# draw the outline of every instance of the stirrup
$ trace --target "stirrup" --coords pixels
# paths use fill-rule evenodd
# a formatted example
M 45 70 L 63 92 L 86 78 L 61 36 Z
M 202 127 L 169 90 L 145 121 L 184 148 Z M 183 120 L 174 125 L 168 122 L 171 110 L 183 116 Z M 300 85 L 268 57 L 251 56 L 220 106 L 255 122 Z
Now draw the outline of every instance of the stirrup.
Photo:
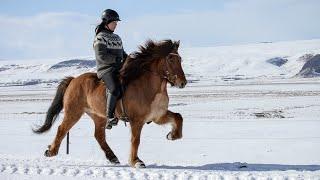
M 108 125 L 115 126 L 118 124 L 118 118 L 116 117 L 112 118 L 108 118 Z
M 116 126 L 118 124 L 118 120 L 115 116 L 114 118 L 107 118 L 107 124 L 106 129 L 112 129 L 112 126 Z
M 129 117 L 124 115 L 123 115 L 119 117 L 119 119 L 125 122 L 129 122 Z

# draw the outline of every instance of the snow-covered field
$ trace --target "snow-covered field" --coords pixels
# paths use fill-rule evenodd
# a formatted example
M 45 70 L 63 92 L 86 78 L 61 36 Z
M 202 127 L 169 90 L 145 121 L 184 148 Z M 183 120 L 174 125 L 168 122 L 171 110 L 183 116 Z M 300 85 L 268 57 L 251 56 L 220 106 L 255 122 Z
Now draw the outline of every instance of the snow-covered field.
M 139 155 L 146 164 L 147 169 L 133 169 L 127 165 L 130 143 L 129 128 L 122 123 L 111 130 L 107 130 L 107 141 L 121 162 L 118 167 L 108 163 L 93 136 L 95 126 L 88 116 L 84 116 L 70 131 L 70 154 L 66 155 L 65 140 L 63 142 L 58 156 L 49 159 L 42 155 L 53 139 L 63 114 L 49 133 L 41 135 L 32 134 L 31 126 L 42 123 L 55 92 L 56 84 L 40 84 L 28 86 L 0 86 L 0 179 L 320 179 L 320 78 L 292 78 L 303 65 L 298 59 L 305 54 L 320 53 L 320 40 L 313 41 L 289 42 L 236 46 L 189 49 L 182 50 L 184 68 L 190 82 L 185 89 L 169 88 L 170 103 L 168 109 L 181 113 L 184 118 L 183 139 L 176 141 L 168 141 L 165 137 L 170 130 L 170 126 L 159 126 L 152 123 L 143 129 Z M 43 78 L 52 79 L 59 78 L 67 74 L 74 75 L 82 71 L 44 72 L 48 64 L 33 63 L 34 67 L 40 64 L 42 68 L 4 71 L 0 72 L 0 83 L 23 81 L 44 74 Z M 262 62 L 267 59 L 286 56 L 289 61 L 284 66 L 276 67 Z

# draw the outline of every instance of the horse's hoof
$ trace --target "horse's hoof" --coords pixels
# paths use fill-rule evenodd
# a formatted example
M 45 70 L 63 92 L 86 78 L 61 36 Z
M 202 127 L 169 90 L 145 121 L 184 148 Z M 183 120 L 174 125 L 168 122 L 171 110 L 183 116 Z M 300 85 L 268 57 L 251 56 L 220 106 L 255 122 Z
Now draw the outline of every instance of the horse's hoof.
M 109 161 L 114 165 L 116 165 L 120 164 L 120 162 L 117 157 L 114 158 Z
M 46 150 L 44 154 L 44 156 L 49 157 L 51 157 L 49 150 Z
M 174 140 L 172 136 L 172 134 L 173 133 L 169 132 L 166 137 L 168 140 Z
M 137 168 L 146 168 L 145 164 L 141 161 L 138 161 L 135 165 L 134 167 Z

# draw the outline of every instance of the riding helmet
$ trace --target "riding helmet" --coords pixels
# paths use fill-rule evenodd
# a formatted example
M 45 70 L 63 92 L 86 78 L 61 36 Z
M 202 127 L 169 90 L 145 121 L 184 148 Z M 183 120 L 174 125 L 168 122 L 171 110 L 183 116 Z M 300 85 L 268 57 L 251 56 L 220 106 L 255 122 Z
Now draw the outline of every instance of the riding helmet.
M 102 21 L 106 22 L 107 24 L 113 21 L 120 21 L 120 18 L 118 14 L 115 10 L 109 9 L 105 9 L 107 10 L 104 10 L 101 17 Z

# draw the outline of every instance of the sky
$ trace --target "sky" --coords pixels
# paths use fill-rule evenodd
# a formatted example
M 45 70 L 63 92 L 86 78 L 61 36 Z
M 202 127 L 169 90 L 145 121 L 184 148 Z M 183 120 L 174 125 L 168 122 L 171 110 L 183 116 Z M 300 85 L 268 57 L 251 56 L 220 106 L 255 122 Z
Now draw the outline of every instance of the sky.
M 315 39 L 320 38 L 320 21 L 319 0 L 187 0 L 137 0 L 133 1 L 111 0 L 30 0 L 25 1 L 17 0 L 0 0 L 0 60 L 61 59 L 84 57 L 94 57 L 94 52 L 92 46 L 95 26 L 99 24 L 102 11 L 109 8 L 117 11 L 121 19 L 115 32 L 122 38 L 125 50 L 129 53 L 134 51 L 148 39 L 159 40 L 166 39 L 181 40 L 181 48 L 215 46 L 241 44 L 265 42 L 285 41 Z

